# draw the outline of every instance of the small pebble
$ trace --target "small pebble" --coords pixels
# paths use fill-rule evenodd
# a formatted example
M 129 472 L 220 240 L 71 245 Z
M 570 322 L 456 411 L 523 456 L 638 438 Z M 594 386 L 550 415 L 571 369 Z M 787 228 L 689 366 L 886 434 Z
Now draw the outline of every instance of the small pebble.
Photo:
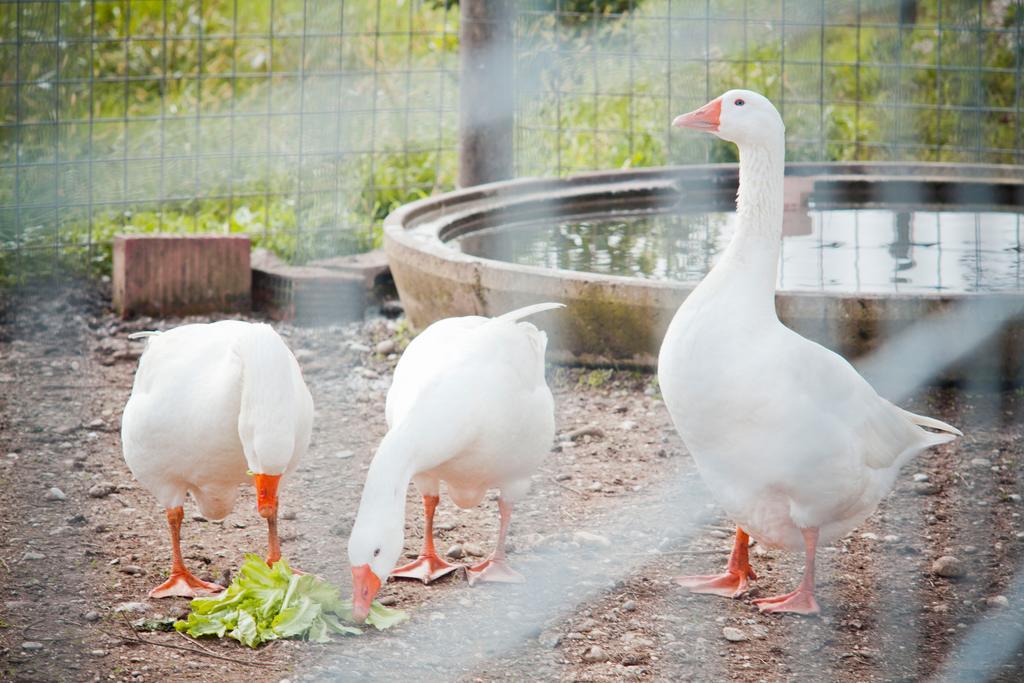
M 453 559 L 461 559 L 465 554 L 463 547 L 459 544 L 455 544 L 446 551 L 445 555 Z
M 626 667 L 639 666 L 647 663 L 650 659 L 650 654 L 637 652 L 624 655 L 621 660 L 621 664 Z
M 398 597 L 393 595 L 386 595 L 388 596 L 383 596 L 376 601 L 381 605 L 386 606 L 392 606 L 398 603 Z
M 929 475 L 922 473 L 917 473 L 913 475 L 913 481 L 918 482 L 925 482 L 929 481 Z
M 378 354 L 386 355 L 391 353 L 395 351 L 396 345 L 394 341 L 390 339 L 387 339 L 382 341 L 377 344 L 375 349 Z
M 335 453 L 335 457 L 339 459 L 346 459 L 350 458 L 354 456 L 354 452 L 350 450 L 343 450 Z
M 96 611 L 92 610 L 85 613 L 83 617 L 86 621 L 91 622 L 97 622 L 100 618 L 100 614 Z
M 957 557 L 946 555 L 935 560 L 932 566 L 932 573 L 945 578 L 958 578 L 964 576 L 965 570 L 961 561 Z
M 28 651 L 38 651 L 43 649 L 43 644 L 39 642 L 35 641 L 24 641 L 21 645 L 21 649 Z
M 107 655 L 107 651 L 102 649 L 95 649 L 90 651 L 90 655 L 97 657 L 102 657 Z
M 107 482 L 101 482 L 91 487 L 88 491 L 89 497 L 96 498 L 104 498 L 115 492 L 117 488 L 114 484 Z
M 997 595 L 989 597 L 985 600 L 987 606 L 994 608 L 1005 608 L 1009 606 L 1009 600 L 1005 596 L 1001 595 Z
M 556 648 L 562 641 L 562 635 L 558 633 L 547 632 L 541 634 L 538 639 L 538 642 L 542 645 L 548 648 Z
M 56 487 L 51 487 L 46 494 L 45 497 L 47 500 L 51 500 L 62 501 L 66 500 L 66 495 L 60 488 Z
M 593 645 L 585 651 L 582 657 L 585 662 L 592 663 L 604 662 L 608 659 L 607 655 L 601 647 L 597 645 Z
M 972 466 L 979 468 L 986 468 L 990 467 L 992 463 L 989 459 L 978 457 L 980 458 L 975 458 L 970 461 Z
M 453 522 L 445 522 L 433 525 L 436 530 L 447 531 L 451 531 L 457 528 L 458 524 Z
M 351 342 L 348 347 L 353 351 L 364 353 L 368 352 L 371 350 L 369 346 L 356 342 Z
M 939 491 L 938 487 L 932 482 L 916 482 L 913 487 L 914 493 L 918 495 L 936 495 Z
M 140 566 L 134 565 L 124 565 L 119 568 L 120 572 L 131 575 L 140 575 L 144 573 L 144 570 Z
M 722 629 L 722 634 L 725 639 L 731 642 L 742 642 L 748 640 L 747 635 L 741 630 L 737 628 L 727 626 Z
M 609 547 L 612 545 L 610 540 L 604 536 L 585 531 L 576 531 L 573 535 L 573 540 L 580 544 L 595 547 Z
M 962 553 L 969 555 L 977 554 L 978 548 L 972 545 L 967 545 L 962 548 Z
M 871 532 L 861 533 L 861 538 L 870 541 L 876 541 L 880 539 L 877 534 Z
M 723 531 L 717 529 L 709 531 L 709 535 L 715 538 L 722 539 L 729 538 L 729 534 Z
M 623 611 L 628 612 L 633 612 L 637 610 L 637 604 L 635 600 L 630 599 L 623 603 L 622 607 Z
M 42 560 L 46 558 L 45 554 L 33 551 L 26 551 L 22 556 L 22 560 L 28 560 L 33 561 L 38 560 Z
M 292 510 L 286 510 L 281 513 L 281 518 L 285 520 L 297 520 L 297 515 L 296 511 Z
M 590 491 L 594 492 L 598 492 L 602 491 L 603 487 L 602 483 L 598 481 L 594 481 L 586 488 Z
M 140 602 L 127 602 L 117 605 L 113 610 L 118 613 L 122 612 L 141 613 L 148 611 L 149 607 L 146 603 Z
M 472 543 L 464 543 L 462 548 L 466 555 L 477 557 L 480 557 L 484 555 L 484 551 L 479 545 Z
M 884 536 L 882 540 L 887 543 L 895 543 L 900 541 L 902 539 L 897 535 L 893 534 L 889 534 Z

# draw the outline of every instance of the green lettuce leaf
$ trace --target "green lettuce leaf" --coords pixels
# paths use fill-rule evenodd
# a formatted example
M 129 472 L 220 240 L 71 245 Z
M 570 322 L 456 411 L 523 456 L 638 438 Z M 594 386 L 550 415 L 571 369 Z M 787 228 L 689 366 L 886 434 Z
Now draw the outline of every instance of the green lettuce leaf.
M 229 587 L 218 596 L 192 599 L 189 618 L 174 623 L 174 629 L 194 637 L 211 636 L 230 637 L 250 647 L 279 638 L 299 638 L 320 642 L 328 642 L 331 634 L 356 635 L 363 631 L 344 622 L 352 622 L 351 600 L 342 600 L 339 588 L 312 575 L 296 575 L 283 559 L 270 568 L 258 555 L 249 554 Z M 388 608 L 374 602 L 366 622 L 379 630 L 384 630 L 404 621 L 409 617 L 405 612 Z

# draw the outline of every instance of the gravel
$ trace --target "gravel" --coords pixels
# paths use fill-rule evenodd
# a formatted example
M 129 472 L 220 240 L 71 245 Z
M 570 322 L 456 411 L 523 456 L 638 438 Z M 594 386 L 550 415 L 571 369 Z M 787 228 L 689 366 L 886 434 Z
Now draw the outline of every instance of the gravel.
M 964 576 L 966 572 L 962 562 L 954 556 L 946 555 L 939 558 L 933 562 L 931 570 L 933 574 L 946 578 L 959 578 Z
M 986 598 L 985 602 L 988 607 L 997 608 L 1005 608 L 1009 606 L 1009 599 L 1002 595 L 997 595 Z
M 582 545 L 594 547 L 609 547 L 612 545 L 610 540 L 606 537 L 601 535 L 585 531 L 576 531 L 573 535 L 573 540 Z
M 102 482 L 97 484 L 96 484 L 89 488 L 88 493 L 89 497 L 94 498 L 104 498 L 117 491 L 116 485 L 108 482 Z
M 748 640 L 748 637 L 745 632 L 735 627 L 727 627 L 722 628 L 722 634 L 725 639 L 731 642 L 742 642 Z

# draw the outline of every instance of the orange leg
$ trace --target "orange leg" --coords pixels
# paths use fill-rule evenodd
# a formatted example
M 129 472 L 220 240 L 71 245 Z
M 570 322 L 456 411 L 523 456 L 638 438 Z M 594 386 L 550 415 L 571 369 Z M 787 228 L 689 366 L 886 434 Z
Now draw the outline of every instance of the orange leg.
M 456 570 L 459 565 L 453 565 L 441 559 L 436 552 L 433 539 L 433 520 L 435 509 L 439 502 L 439 496 L 431 496 L 423 495 L 425 520 L 424 541 L 423 548 L 419 556 L 415 561 L 392 570 L 391 577 L 417 579 L 427 584 Z
M 278 502 L 277 493 L 281 475 L 254 474 L 254 479 L 257 495 L 257 509 L 260 516 L 267 520 L 268 530 L 268 554 L 266 560 L 267 564 L 271 566 L 281 559 L 281 554 L 277 526 Z
M 170 532 L 172 547 L 172 566 L 170 578 L 165 582 L 150 591 L 149 598 L 160 598 L 176 596 L 187 597 L 215 594 L 225 589 L 218 584 L 202 581 L 189 572 L 183 561 L 180 545 L 180 529 L 184 514 L 182 506 L 165 510 Z
M 278 535 L 277 522 L 277 508 L 275 504 L 272 512 L 266 517 L 268 528 L 268 555 L 266 559 L 267 564 L 271 566 L 281 559 L 281 554 Z
M 467 578 L 470 585 L 474 585 L 478 581 L 490 582 L 521 583 L 525 582 L 525 578 L 508 565 L 505 553 L 505 546 L 508 527 L 512 511 L 512 504 L 499 497 L 500 526 L 498 539 L 495 550 L 488 559 L 467 568 Z
M 805 545 L 805 568 L 803 577 L 800 584 L 796 590 L 783 595 L 754 600 L 753 602 L 761 612 L 785 612 L 808 615 L 818 614 L 820 609 L 814 596 L 816 546 L 819 534 L 818 529 L 801 529 Z
M 756 579 L 757 577 L 749 562 L 749 536 L 738 526 L 733 549 L 729 559 L 725 573 L 717 575 L 701 575 L 676 577 L 674 581 L 694 593 L 711 594 L 732 598 L 738 598 L 749 590 L 748 579 Z

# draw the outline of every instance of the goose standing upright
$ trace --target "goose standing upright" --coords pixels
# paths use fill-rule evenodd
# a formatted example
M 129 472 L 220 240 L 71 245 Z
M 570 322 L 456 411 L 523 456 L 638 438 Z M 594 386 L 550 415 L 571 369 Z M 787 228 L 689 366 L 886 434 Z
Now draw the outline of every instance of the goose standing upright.
M 490 558 L 466 568 L 470 585 L 477 581 L 522 582 L 524 578 L 507 565 L 504 546 L 513 506 L 529 489 L 531 476 L 551 447 L 555 430 L 553 398 L 545 379 L 546 334 L 521 318 L 559 307 L 563 304 L 545 303 L 518 309 L 495 318 L 475 316 L 448 318 L 430 325 L 408 346 L 395 370 L 393 382 L 387 396 L 385 414 L 389 428 L 370 465 L 347 550 L 352 571 L 354 616 L 361 621 L 367 615 L 374 595 L 389 576 L 418 579 L 426 584 L 459 568 L 438 557 L 433 543 L 433 515 L 439 500 L 440 484 L 443 480 L 454 503 L 464 509 L 478 505 L 489 488 L 499 488 L 500 527 L 496 547 Z M 424 545 L 418 560 L 394 569 L 403 549 L 406 494 L 410 479 L 422 495 L 425 515 Z
M 738 597 L 748 590 L 748 580 L 756 577 L 747 557 L 748 533 L 764 545 L 805 551 L 805 572 L 799 587 L 791 593 L 753 601 L 764 612 L 818 613 L 819 607 L 813 593 L 816 545 L 839 539 L 864 520 L 892 488 L 900 467 L 925 448 L 948 442 L 962 433 L 946 423 L 907 412 L 880 397 L 844 358 L 786 328 L 777 317 L 774 300 L 782 229 L 785 126 L 769 99 L 748 90 L 732 90 L 695 111 L 675 118 L 672 126 L 702 129 L 738 145 L 740 159 L 736 233 L 720 260 L 682 304 L 668 328 L 659 356 L 659 384 L 673 421 L 708 487 L 738 526 L 733 550 L 725 574 L 681 577 L 676 581 L 694 592 Z
M 205 518 L 221 519 L 231 511 L 241 485 L 253 473 L 259 514 L 267 520 L 269 553 L 266 561 L 271 565 L 281 557 L 277 533 L 277 494 L 281 479 L 293 471 L 308 447 L 313 421 L 313 402 L 294 357 L 281 338 L 269 325 L 225 320 L 217 323 L 184 325 L 164 333 L 140 333 L 149 337 L 122 420 L 123 457 L 134 475 L 165 507 L 172 543 L 171 578 L 150 592 L 150 597 L 191 596 L 220 592 L 221 586 L 198 579 L 184 566 L 179 543 L 185 496 L 191 492 Z

